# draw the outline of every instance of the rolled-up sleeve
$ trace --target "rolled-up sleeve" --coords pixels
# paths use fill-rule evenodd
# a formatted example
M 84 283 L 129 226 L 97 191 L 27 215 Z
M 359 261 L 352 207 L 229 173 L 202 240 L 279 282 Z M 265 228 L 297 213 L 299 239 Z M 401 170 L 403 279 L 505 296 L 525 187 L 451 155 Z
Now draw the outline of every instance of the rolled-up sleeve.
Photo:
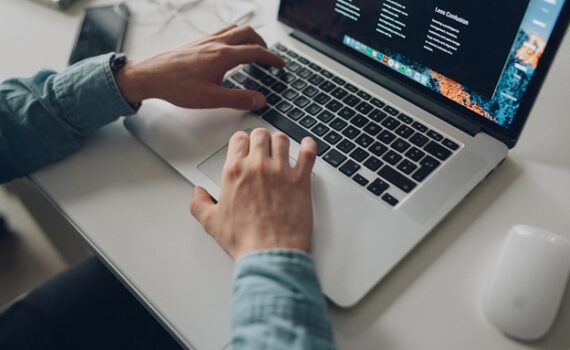
M 232 346 L 234 350 L 246 349 L 250 350 L 265 349 L 336 349 L 330 321 L 328 315 L 326 301 L 322 293 L 312 258 L 305 253 L 293 250 L 267 250 L 243 257 L 235 264 L 232 315 Z
M 11 79 L 0 84 L 0 183 L 25 175 L 45 165 L 63 158 L 79 148 L 87 136 L 97 129 L 121 116 L 134 114 L 135 110 L 124 100 L 116 84 L 110 66 L 110 62 L 114 54 L 107 54 L 80 62 L 59 73 L 52 71 L 44 70 L 29 78 Z

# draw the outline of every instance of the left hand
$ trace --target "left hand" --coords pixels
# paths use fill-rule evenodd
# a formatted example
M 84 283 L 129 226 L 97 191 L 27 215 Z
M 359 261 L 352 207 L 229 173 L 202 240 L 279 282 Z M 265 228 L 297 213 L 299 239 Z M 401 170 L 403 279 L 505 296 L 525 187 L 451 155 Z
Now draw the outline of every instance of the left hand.
M 183 108 L 214 108 L 225 107 L 246 110 L 256 110 L 266 105 L 266 98 L 260 92 L 240 89 L 226 89 L 221 86 L 224 76 L 228 71 L 241 64 L 259 63 L 280 67 L 284 67 L 284 62 L 279 56 L 267 49 L 265 42 L 251 27 L 232 25 L 204 38 L 140 61 L 131 61 L 116 74 L 116 80 L 122 94 L 129 103 L 135 104 L 149 98 L 161 98 Z

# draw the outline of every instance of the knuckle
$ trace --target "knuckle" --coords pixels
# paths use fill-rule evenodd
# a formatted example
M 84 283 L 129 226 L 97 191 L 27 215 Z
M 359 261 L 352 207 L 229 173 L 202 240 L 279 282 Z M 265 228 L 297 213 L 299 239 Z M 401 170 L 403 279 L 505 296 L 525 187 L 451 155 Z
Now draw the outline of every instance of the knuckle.
M 273 135 L 276 141 L 283 142 L 289 142 L 289 139 L 287 135 L 282 132 L 278 132 Z
M 233 134 L 231 142 L 243 142 L 248 140 L 249 138 L 248 134 L 246 132 L 242 131 L 239 131 Z
M 267 165 L 265 161 L 261 159 L 255 159 L 251 164 L 249 168 L 250 173 L 254 174 L 255 175 L 262 175 L 266 173 L 267 169 Z
M 240 176 L 242 172 L 242 167 L 240 163 L 238 162 L 233 162 L 226 167 L 225 171 L 225 175 L 231 179 L 234 179 Z

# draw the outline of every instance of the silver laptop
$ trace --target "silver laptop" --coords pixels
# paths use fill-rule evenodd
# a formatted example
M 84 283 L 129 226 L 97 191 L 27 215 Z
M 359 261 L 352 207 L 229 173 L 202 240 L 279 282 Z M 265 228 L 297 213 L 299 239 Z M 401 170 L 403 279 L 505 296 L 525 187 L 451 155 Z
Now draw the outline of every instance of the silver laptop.
M 458 203 L 497 167 L 516 143 L 568 24 L 568 4 L 562 0 L 451 1 L 447 0 L 412 1 L 404 0 L 281 0 L 278 19 L 267 31 L 266 39 L 272 49 L 288 62 L 285 70 L 257 65 L 243 66 L 229 73 L 224 83 L 227 88 L 245 88 L 259 90 L 267 96 L 268 107 L 253 113 L 225 109 L 209 110 L 184 110 L 158 100 L 147 101 L 138 115 L 127 119 L 126 126 L 133 134 L 192 183 L 203 186 L 216 198 L 219 194 L 227 141 L 235 131 L 262 127 L 287 133 L 293 139 L 290 156 L 293 163 L 299 150 L 298 141 L 309 135 L 317 140 L 319 157 L 314 168 L 313 182 L 315 223 L 312 251 L 324 291 L 331 301 L 344 308 L 354 305 L 395 267 Z

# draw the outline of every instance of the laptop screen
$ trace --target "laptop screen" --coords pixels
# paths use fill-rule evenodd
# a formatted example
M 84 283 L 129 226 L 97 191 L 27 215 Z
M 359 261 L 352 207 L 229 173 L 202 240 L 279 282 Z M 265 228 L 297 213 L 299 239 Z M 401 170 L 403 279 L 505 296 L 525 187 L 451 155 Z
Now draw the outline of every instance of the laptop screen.
M 563 8 L 565 0 L 483 0 L 471 1 L 449 0 L 281 0 L 280 19 L 296 28 L 331 44 L 380 71 L 390 71 L 399 80 L 416 89 L 441 97 L 438 101 L 468 110 L 471 118 L 484 118 L 505 129 L 509 129 L 515 122 L 520 107 Z

